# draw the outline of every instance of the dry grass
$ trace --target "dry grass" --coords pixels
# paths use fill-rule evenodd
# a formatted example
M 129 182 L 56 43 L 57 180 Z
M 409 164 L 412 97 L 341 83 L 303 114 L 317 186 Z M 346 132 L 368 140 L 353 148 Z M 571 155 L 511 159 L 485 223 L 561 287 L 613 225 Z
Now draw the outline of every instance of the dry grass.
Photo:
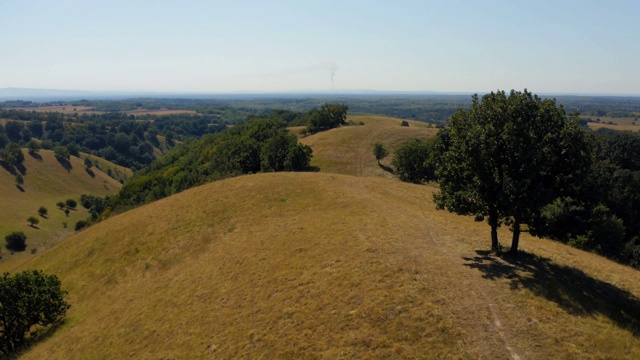
M 392 180 L 317 173 L 282 173 L 246 176 L 208 184 L 110 219 L 66 240 L 25 266 L 59 274 L 73 304 L 66 323 L 57 333 L 25 354 L 24 359 L 113 358 L 362 358 L 375 359 L 406 358 L 639 358 L 640 342 L 625 326 L 623 310 L 632 316 L 639 314 L 640 272 L 550 241 L 523 236 L 522 245 L 527 252 L 539 255 L 505 260 L 475 251 L 489 246 L 487 225 L 434 209 L 431 199 L 434 187 L 406 184 Z M 612 303 L 601 303 L 581 293 L 603 295 Z
M 593 120 L 600 119 L 600 123 L 589 122 L 588 125 L 591 129 L 596 130 L 600 128 L 605 128 L 622 131 L 640 131 L 640 121 L 637 120 L 637 118 L 630 117 L 622 118 L 602 117 L 592 116 L 581 116 L 585 118 L 589 118 Z M 614 124 L 606 124 L 611 121 Z
M 640 358 L 640 272 L 555 242 L 523 235 L 521 245 L 525 252 L 520 258 L 500 258 L 482 251 L 490 246 L 487 225 L 435 209 L 431 199 L 434 187 L 400 183 L 378 168 L 370 149 L 375 141 L 393 148 L 408 139 L 432 137 L 436 129 L 399 126 L 401 120 L 377 117 L 349 119 L 366 122 L 365 126 L 345 127 L 307 137 L 303 141 L 311 145 L 322 173 L 282 173 L 245 176 L 204 185 L 112 218 L 63 241 L 49 252 L 37 255 L 20 268 L 35 268 L 59 275 L 70 294 L 71 309 L 66 322 L 55 334 L 23 355 L 25 359 L 181 358 L 388 359 L 422 358 L 523 359 Z M 510 234 L 504 228 L 499 235 L 504 243 Z
M 5 169 L 0 167 L 0 192 L 2 199 L 2 206 L 0 206 L 0 240 L 4 246 L 4 236 L 13 231 L 23 231 L 27 236 L 27 252 L 10 255 L 4 250 L 2 266 L 10 266 L 13 262 L 29 256 L 32 249 L 44 250 L 73 232 L 73 227 L 78 220 L 85 219 L 88 215 L 87 211 L 79 205 L 76 211 L 71 211 L 68 218 L 63 211 L 56 208 L 56 203 L 71 198 L 79 202 L 80 194 L 92 194 L 98 196 L 116 193 L 121 185 L 98 169 L 92 168 L 93 176 L 85 171 L 82 159 L 71 157 L 71 169 L 66 170 L 55 158 L 51 150 L 41 150 L 33 156 L 23 149 L 25 159 L 22 192 L 15 184 L 15 176 Z M 41 221 L 34 227 L 29 226 L 26 220 L 30 216 L 36 216 Z M 47 207 L 48 213 L 47 218 L 39 217 L 37 211 L 41 206 Z M 64 228 L 62 222 L 68 222 L 68 227 Z
M 103 158 L 98 157 L 81 152 L 80 155 L 82 159 L 86 158 L 90 158 L 98 169 L 107 174 L 111 173 L 109 176 L 114 179 L 121 182 L 125 182 L 133 176 L 133 171 L 130 169 L 116 164 Z
M 178 110 L 166 109 L 162 108 L 164 109 L 152 110 L 144 109 L 140 109 L 124 112 L 128 115 L 165 115 L 186 114 L 195 114 L 198 112 L 191 110 Z
M 438 130 L 429 124 L 415 121 L 409 121 L 410 127 L 400 127 L 402 120 L 394 118 L 378 116 L 351 116 L 347 119 L 357 123 L 362 121 L 365 125 L 359 126 L 346 126 L 315 134 L 302 139 L 301 142 L 311 146 L 315 152 L 312 161 L 312 166 L 318 167 L 321 171 L 348 175 L 392 178 L 393 176 L 389 171 L 394 151 L 405 142 L 414 139 L 425 140 L 434 137 Z M 383 167 L 379 166 L 373 154 L 373 147 L 374 143 L 382 143 L 389 151 L 389 156 L 381 161 Z

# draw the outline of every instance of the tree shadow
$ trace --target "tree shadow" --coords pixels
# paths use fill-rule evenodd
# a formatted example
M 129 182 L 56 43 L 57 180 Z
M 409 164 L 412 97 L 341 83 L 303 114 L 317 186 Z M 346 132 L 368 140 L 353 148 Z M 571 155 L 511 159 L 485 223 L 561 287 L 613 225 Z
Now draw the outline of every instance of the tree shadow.
M 96 175 L 95 174 L 90 168 L 85 168 L 85 170 L 89 176 L 92 176 L 90 177 L 95 178 Z
M 15 176 L 17 173 L 15 168 L 7 163 L 3 161 L 0 161 L 0 166 L 6 170 L 6 171 Z
M 43 160 L 42 156 L 39 153 L 30 151 L 29 150 L 28 154 L 35 159 L 40 162 L 44 161 Z
M 391 174 L 393 174 L 395 173 L 393 168 L 389 167 L 380 163 L 377 165 L 383 170 Z
M 516 255 L 505 254 L 500 257 L 491 256 L 489 251 L 476 250 L 478 256 L 462 258 L 467 261 L 464 265 L 482 272 L 485 279 L 494 280 L 503 278 L 510 280 L 510 286 L 512 290 L 523 288 L 528 289 L 536 295 L 554 302 L 568 313 L 579 316 L 591 316 L 602 315 L 607 317 L 619 327 L 628 330 L 636 337 L 640 337 L 640 299 L 630 292 L 603 281 L 594 278 L 575 268 L 553 263 L 550 259 L 523 252 Z
M 69 172 L 73 169 L 73 167 L 70 161 L 66 159 L 56 157 L 57 161 L 63 166 L 63 168 Z
M 17 164 L 16 163 L 15 167 L 22 176 L 26 175 L 27 171 L 26 167 L 21 163 Z
M 25 192 L 25 189 L 20 185 L 16 184 L 16 188 L 21 192 Z

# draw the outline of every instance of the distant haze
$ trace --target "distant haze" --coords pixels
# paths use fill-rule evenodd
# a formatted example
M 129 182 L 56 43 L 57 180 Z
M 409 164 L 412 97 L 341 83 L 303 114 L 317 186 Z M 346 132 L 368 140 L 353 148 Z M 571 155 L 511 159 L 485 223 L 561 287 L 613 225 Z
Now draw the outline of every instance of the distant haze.
M 142 93 L 206 94 L 248 92 L 268 92 L 423 91 L 472 93 L 527 88 L 535 93 L 622 95 L 640 95 L 640 72 L 636 63 L 640 56 L 640 32 L 637 25 L 640 1 L 465 1 L 461 0 L 443 1 L 296 1 L 187 1 L 164 2 L 131 0 L 97 1 L 62 1 L 26 0 L 3 2 L 0 8 L 0 42 L 4 49 L 0 61 L 0 88 L 48 89 Z

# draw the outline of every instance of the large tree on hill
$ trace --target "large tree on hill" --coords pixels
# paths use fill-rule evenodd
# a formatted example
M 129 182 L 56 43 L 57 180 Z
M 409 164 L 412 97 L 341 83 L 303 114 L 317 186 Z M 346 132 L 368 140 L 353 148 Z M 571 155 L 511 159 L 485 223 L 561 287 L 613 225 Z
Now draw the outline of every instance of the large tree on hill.
M 484 95 L 481 102 L 474 94 L 470 111 L 461 110 L 452 116 L 450 123 L 440 134 L 437 177 L 440 184 L 440 192 L 434 195 L 437 207 L 462 215 L 473 215 L 478 222 L 486 218 L 491 228 L 491 243 L 494 250 L 500 249 L 496 229 L 503 223 L 510 225 L 513 233 L 511 253 L 517 252 L 521 225 L 526 223 L 534 233 L 541 209 L 559 196 L 570 196 L 576 188 L 578 183 L 589 171 L 592 161 L 592 143 L 579 127 L 577 116 L 567 117 L 562 107 L 556 105 L 555 99 L 542 99 L 526 90 L 522 93 L 512 90 L 510 94 L 501 91 Z
M 12 276 L 7 273 L 0 276 L 0 352 L 6 356 L 12 354 L 23 346 L 28 339 L 33 339 L 42 328 L 58 322 L 62 319 L 70 306 L 63 298 L 68 293 L 62 290 L 60 280 L 54 275 L 46 275 L 36 269 L 19 273 Z
M 331 129 L 346 124 L 346 119 L 348 108 L 346 105 L 334 104 L 324 104 L 318 109 L 310 112 L 310 123 L 307 128 L 310 133 L 314 133 Z

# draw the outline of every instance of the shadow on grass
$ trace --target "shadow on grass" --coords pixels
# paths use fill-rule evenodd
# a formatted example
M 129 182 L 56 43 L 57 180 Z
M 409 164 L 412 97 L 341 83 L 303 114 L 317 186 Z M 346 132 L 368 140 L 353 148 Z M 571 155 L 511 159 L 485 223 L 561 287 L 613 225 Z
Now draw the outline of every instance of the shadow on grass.
M 95 178 L 96 175 L 95 174 L 90 168 L 85 168 L 85 170 L 89 176 L 92 176 L 90 177 Z
M 21 192 L 25 192 L 25 189 L 20 185 L 16 184 L 16 188 Z
M 57 161 L 63 166 L 63 168 L 69 172 L 74 168 L 69 160 L 57 157 L 56 156 Z
M 0 359 L 16 359 L 28 352 L 29 349 L 37 344 L 37 343 L 42 342 L 49 338 L 61 327 L 65 324 L 66 320 L 62 319 L 48 327 L 39 329 L 30 337 L 26 339 L 24 344 L 18 349 L 16 353 L 7 355 L 0 357 Z
M 549 259 L 522 252 L 514 256 L 506 254 L 499 257 L 493 256 L 487 251 L 478 251 L 476 257 L 462 257 L 467 261 L 464 265 L 482 272 L 485 279 L 494 280 L 503 278 L 510 280 L 510 285 L 512 290 L 523 288 L 528 289 L 536 295 L 554 302 L 570 314 L 580 316 L 589 316 L 602 315 L 607 317 L 619 327 L 628 330 L 636 337 L 640 337 L 640 299 L 630 292 L 603 281 L 593 278 L 576 268 L 555 264 Z
M 38 153 L 37 152 L 29 151 L 28 154 L 35 159 L 40 162 L 44 161 L 43 160 L 42 156 Z
M 383 170 L 391 174 L 394 174 L 394 169 L 390 167 L 379 163 L 378 166 Z

